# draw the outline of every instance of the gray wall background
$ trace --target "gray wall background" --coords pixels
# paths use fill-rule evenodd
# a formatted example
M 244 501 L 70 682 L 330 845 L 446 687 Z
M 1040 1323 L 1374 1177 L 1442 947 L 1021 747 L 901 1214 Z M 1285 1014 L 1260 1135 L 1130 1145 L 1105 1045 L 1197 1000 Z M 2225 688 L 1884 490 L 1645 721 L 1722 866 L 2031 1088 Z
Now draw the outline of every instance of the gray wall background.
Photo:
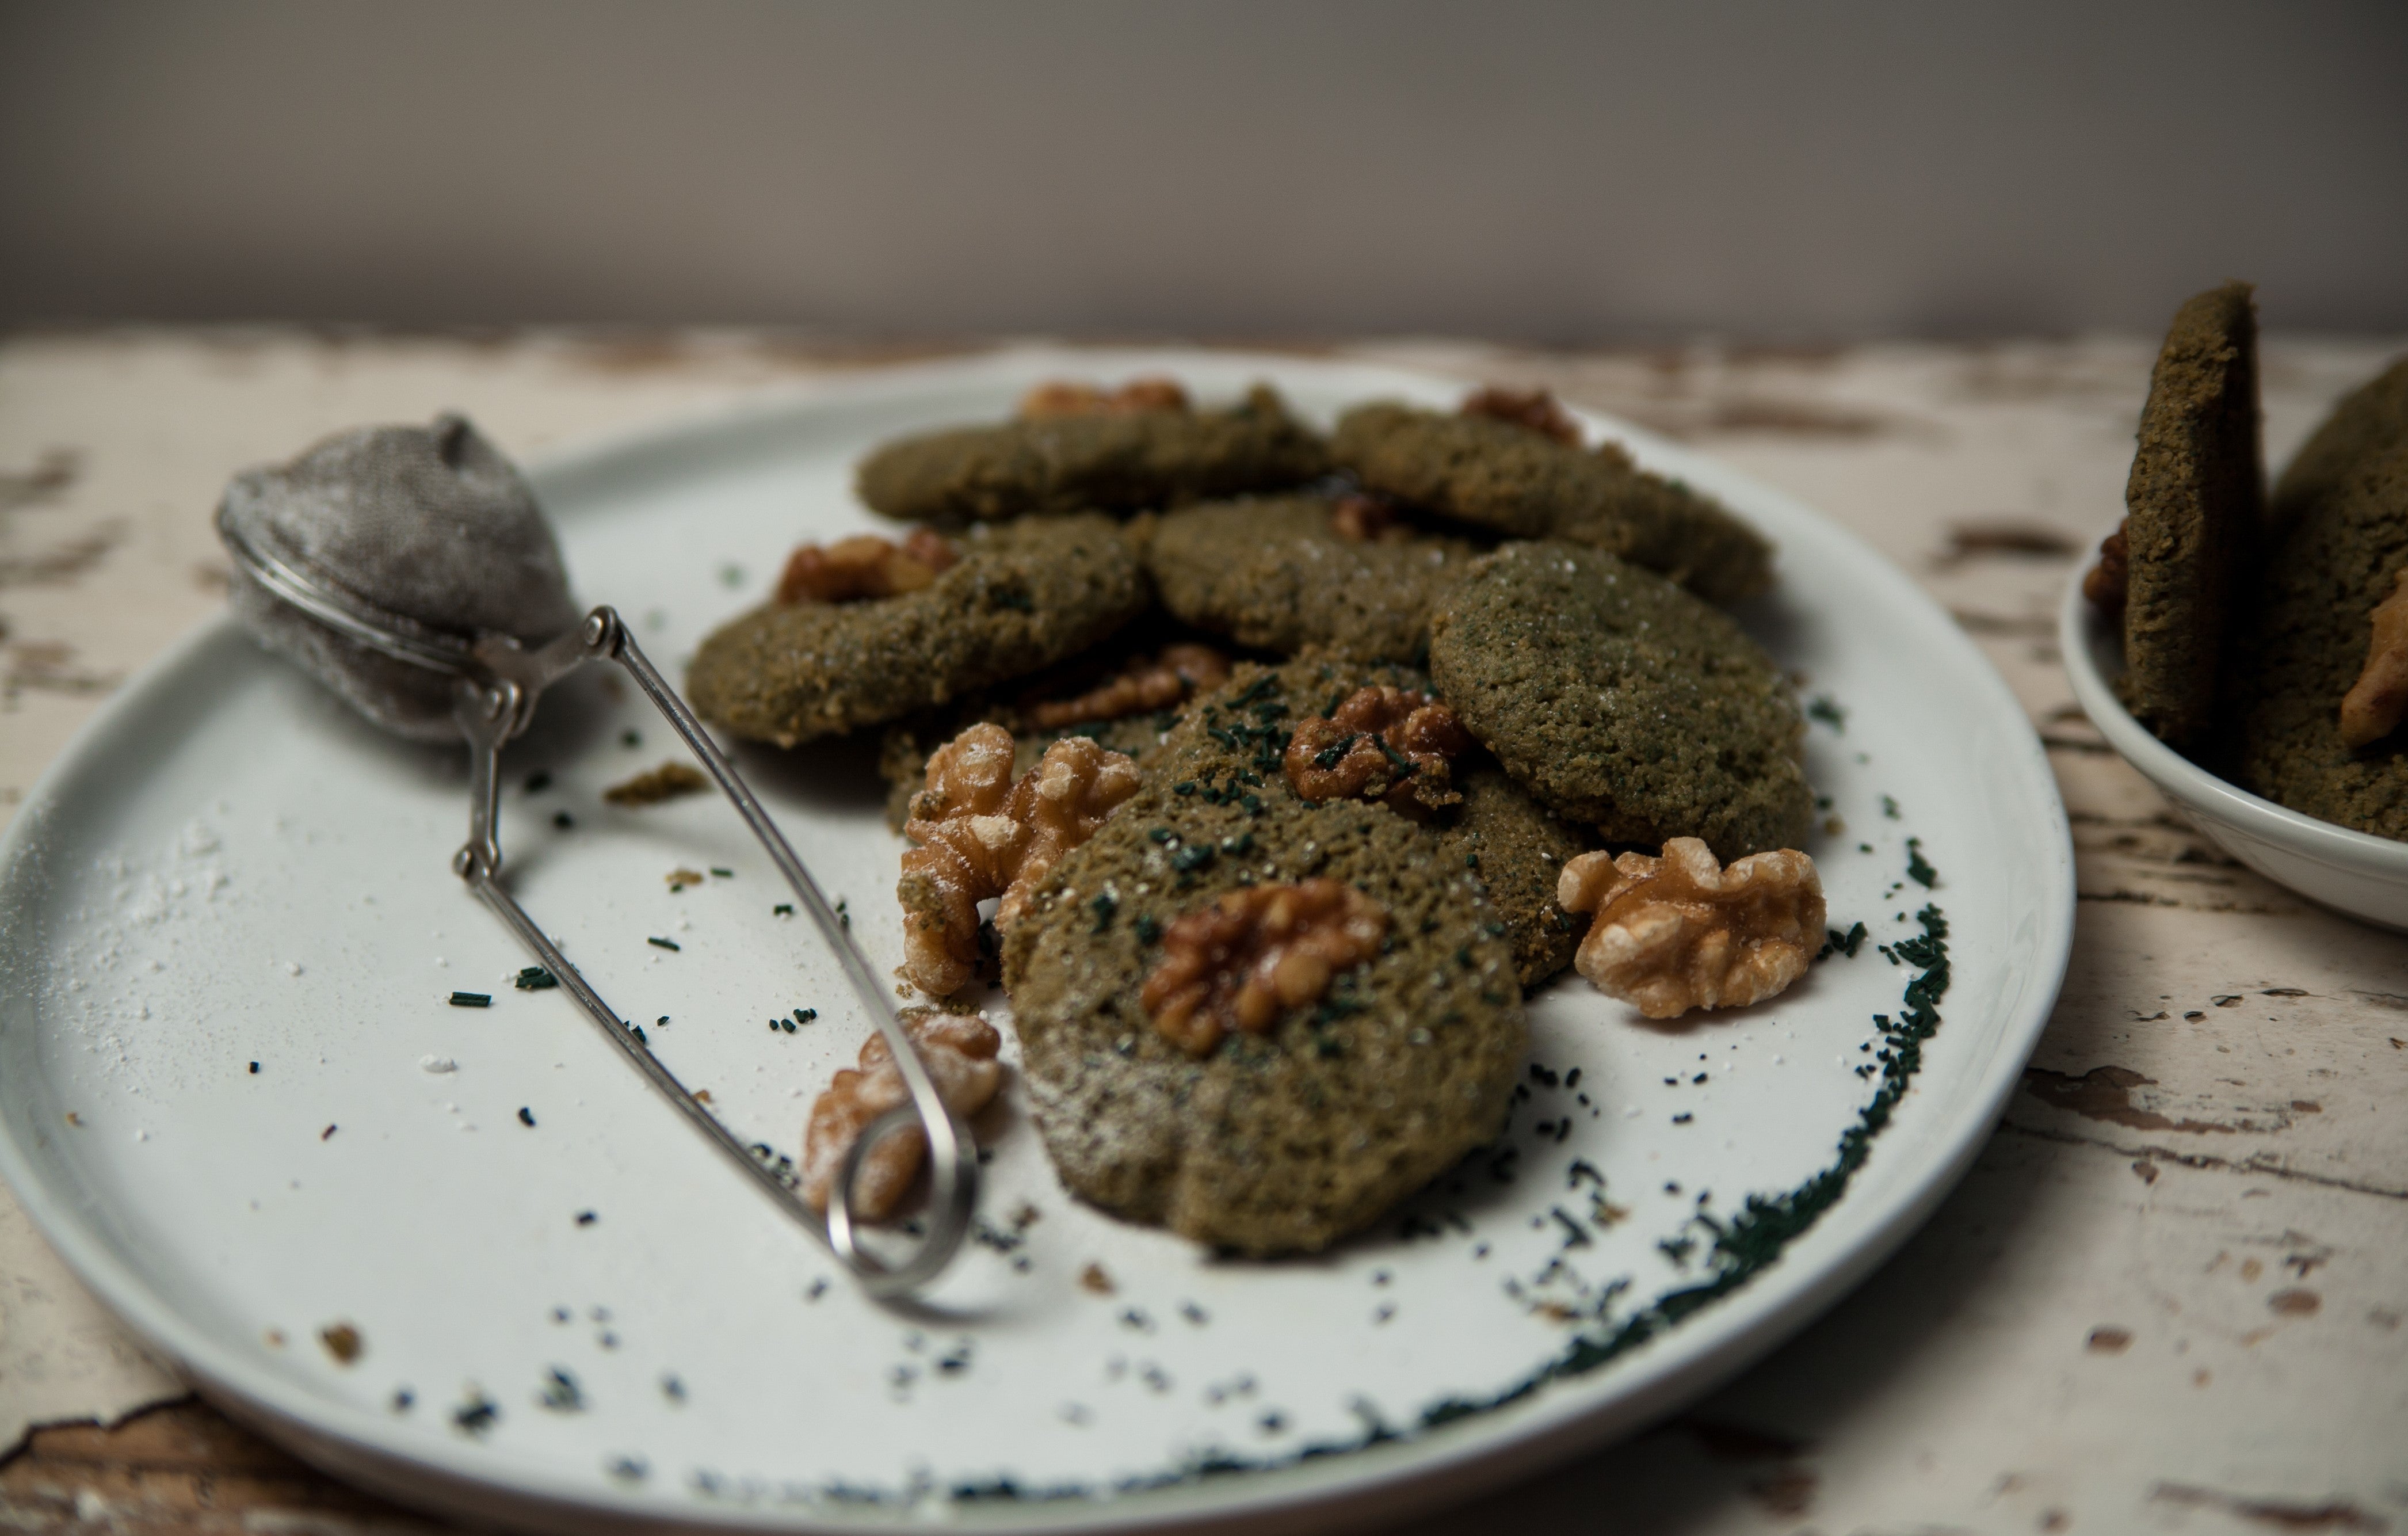
M 300 319 L 401 323 L 772 322 L 861 333 L 1484 334 L 1551 343 L 1701 333 L 1796 338 L 2158 328 L 2183 294 L 2230 275 L 2258 280 L 2267 324 L 2299 329 L 2408 327 L 2408 4 L 1778 4 L 1071 3 L 874 4 L 237 0 L 200 4 L 0 3 L 0 321 Z

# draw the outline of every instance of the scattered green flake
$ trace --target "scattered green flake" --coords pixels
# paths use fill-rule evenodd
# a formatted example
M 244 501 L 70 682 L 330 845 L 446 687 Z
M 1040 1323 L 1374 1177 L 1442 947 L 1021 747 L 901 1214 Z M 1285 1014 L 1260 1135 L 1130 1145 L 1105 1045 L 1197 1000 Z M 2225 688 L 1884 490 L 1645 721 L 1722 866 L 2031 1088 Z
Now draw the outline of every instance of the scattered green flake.
M 1910 838 L 1908 841 L 1909 858 L 1907 868 L 1909 877 L 1926 888 L 1930 889 L 1936 884 L 1937 871 L 1922 855 L 1919 838 Z
M 559 1365 L 548 1368 L 538 1399 L 539 1406 L 555 1413 L 580 1413 L 586 1406 L 586 1400 L 575 1378 Z
M 480 1436 L 492 1428 L 501 1415 L 498 1405 L 480 1389 L 471 1386 L 467 1400 L 453 1410 L 452 1416 L 455 1428 L 467 1434 Z

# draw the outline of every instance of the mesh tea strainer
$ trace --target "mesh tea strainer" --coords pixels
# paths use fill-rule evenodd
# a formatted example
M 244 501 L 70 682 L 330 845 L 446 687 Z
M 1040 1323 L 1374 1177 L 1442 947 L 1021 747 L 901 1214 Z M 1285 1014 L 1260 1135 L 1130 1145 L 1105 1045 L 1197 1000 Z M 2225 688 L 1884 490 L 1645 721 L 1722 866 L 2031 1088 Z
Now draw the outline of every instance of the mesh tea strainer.
M 444 415 L 430 427 L 367 427 L 325 439 L 286 465 L 246 471 L 229 484 L 216 526 L 236 565 L 235 609 L 257 639 L 298 662 L 381 727 L 423 740 L 465 738 L 471 758 L 469 836 L 452 865 L 654 1088 L 786 1213 L 820 1237 L 874 1296 L 896 1296 L 924 1285 L 948 1264 L 970 1224 L 979 1173 L 973 1140 L 941 1098 L 869 965 L 808 870 L 730 762 L 608 605 L 578 613 L 552 532 L 523 478 L 464 417 Z M 497 831 L 500 751 L 530 723 L 542 691 L 580 666 L 615 662 L 668 722 L 765 848 L 844 971 L 867 1015 L 889 1044 L 910 1101 L 884 1113 L 856 1141 L 833 1183 L 824 1217 L 797 1197 L 787 1177 L 755 1155 L 691 1094 L 559 950 L 504 885 Z M 914 1125 L 928 1141 L 933 1189 L 924 1237 L 898 1262 L 864 1247 L 852 1211 L 851 1187 L 872 1143 Z

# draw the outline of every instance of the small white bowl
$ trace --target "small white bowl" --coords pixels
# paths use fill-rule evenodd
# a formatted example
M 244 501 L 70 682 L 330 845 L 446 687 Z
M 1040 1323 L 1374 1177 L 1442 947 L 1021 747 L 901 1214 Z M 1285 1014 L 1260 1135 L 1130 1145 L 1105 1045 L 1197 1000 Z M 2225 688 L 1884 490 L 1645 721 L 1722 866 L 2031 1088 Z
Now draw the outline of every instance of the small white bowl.
M 2202 833 L 2252 869 L 2320 905 L 2386 928 L 2408 932 L 2408 844 L 2343 827 L 2261 798 L 2212 774 L 2162 743 L 2124 709 L 2110 682 L 2124 670 L 2120 627 L 2107 623 L 2083 596 L 2078 574 L 2066 592 L 2059 616 L 2059 644 L 2076 697 L 2098 729 L 2123 757 L 2181 808 Z

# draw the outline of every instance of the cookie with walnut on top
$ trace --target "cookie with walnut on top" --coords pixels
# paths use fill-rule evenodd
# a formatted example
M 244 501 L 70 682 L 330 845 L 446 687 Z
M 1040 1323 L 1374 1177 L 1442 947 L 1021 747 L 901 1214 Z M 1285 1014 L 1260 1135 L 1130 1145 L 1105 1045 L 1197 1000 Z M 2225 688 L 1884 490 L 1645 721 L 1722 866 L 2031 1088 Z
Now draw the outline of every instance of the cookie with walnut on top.
M 1152 589 L 1117 522 L 1091 514 L 980 528 L 957 539 L 919 532 L 900 546 L 872 535 L 797 551 L 775 600 L 725 624 L 704 640 L 688 670 L 688 696 L 698 714 L 741 736 L 783 746 L 897 719 L 979 688 L 1033 672 L 1085 650 L 1146 610 Z
M 1253 1256 L 1315 1251 L 1361 1227 L 1497 1133 L 1524 1059 L 1526 1033 L 1508 931 L 1462 855 L 1390 797 L 1400 783 L 1427 774 L 1432 792 L 1415 800 L 1436 816 L 1450 803 L 1440 721 L 1422 695 L 1367 675 L 1322 676 L 1319 661 L 1243 668 L 1172 730 L 1141 785 L 1090 839 L 1056 862 L 1004 940 L 1004 963 L 1034 1115 L 1058 1173 L 1080 1197 L 1125 1217 Z M 1324 744 L 1320 800 L 1300 794 L 1285 764 L 1298 728 L 1365 688 L 1390 688 L 1381 717 Z M 1371 745 L 1354 772 L 1346 760 L 1367 733 L 1407 725 L 1385 753 Z

